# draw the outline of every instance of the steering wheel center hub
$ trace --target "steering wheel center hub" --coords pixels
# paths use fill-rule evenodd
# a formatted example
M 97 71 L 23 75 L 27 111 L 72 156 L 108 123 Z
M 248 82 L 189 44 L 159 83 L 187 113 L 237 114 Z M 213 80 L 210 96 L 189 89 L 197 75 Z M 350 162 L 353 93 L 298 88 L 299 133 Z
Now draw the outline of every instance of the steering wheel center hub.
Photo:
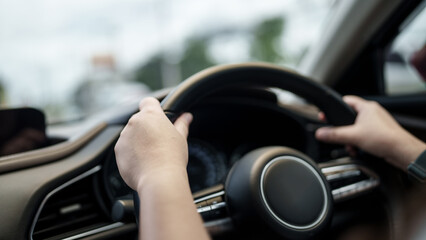
M 262 170 L 260 182 L 260 191 L 263 204 L 264 202 L 265 210 L 279 223 L 289 228 L 300 230 L 307 230 L 313 228 L 325 218 L 328 203 L 326 187 L 320 176 L 314 168 L 303 159 L 293 156 L 281 156 L 271 160 Z

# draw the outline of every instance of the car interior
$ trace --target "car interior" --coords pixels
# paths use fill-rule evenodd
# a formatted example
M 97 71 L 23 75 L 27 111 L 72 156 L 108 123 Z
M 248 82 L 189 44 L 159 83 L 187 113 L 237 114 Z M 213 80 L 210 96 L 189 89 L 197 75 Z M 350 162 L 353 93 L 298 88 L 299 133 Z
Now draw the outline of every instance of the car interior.
M 409 26 L 426 13 L 426 0 L 379 0 L 374 1 L 348 1 L 339 5 L 318 45 L 303 58 L 298 71 L 269 63 L 240 63 L 215 66 L 196 73 L 172 89 L 162 89 L 148 94 L 160 100 L 166 114 L 172 122 L 180 113 L 188 111 L 194 115 L 188 139 L 189 160 L 187 169 L 194 202 L 212 239 L 343 239 L 360 229 L 366 229 L 372 239 L 393 239 L 401 219 L 396 210 L 419 184 L 406 173 L 367 153 L 358 151 L 356 156 L 351 156 L 343 145 L 326 144 L 315 139 L 315 130 L 323 126 L 339 126 L 353 123 L 357 114 L 340 99 L 344 95 L 355 95 L 380 102 L 406 130 L 426 142 L 426 77 L 421 75 L 421 68 L 426 66 L 425 35 L 419 35 L 423 43 L 423 60 L 418 64 L 398 54 L 396 42 Z M 137 239 L 139 230 L 137 224 L 138 200 L 133 191 L 123 182 L 117 167 L 114 148 L 122 130 L 139 106 L 135 104 L 111 110 L 108 114 L 56 126 L 49 126 L 42 111 L 29 107 L 1 110 L 0 154 L 0 239 Z M 389 88 L 394 66 L 403 67 L 412 75 L 413 71 L 421 81 L 413 89 Z M 275 183 L 273 172 L 266 172 L 268 160 L 292 155 L 288 159 L 293 165 L 283 164 L 276 174 L 286 177 L 285 186 Z M 289 210 L 291 196 L 298 200 L 294 204 L 303 208 L 302 213 Z M 19 145 L 19 138 L 27 134 L 37 143 Z M 263 189 L 258 180 L 274 182 L 274 187 Z M 318 120 L 318 112 L 326 114 L 327 122 Z M 291 102 L 282 100 L 289 94 L 297 100 Z M 22 146 L 20 152 L 13 150 L 14 146 Z M 271 216 L 271 208 L 280 214 Z M 422 49 L 418 48 L 412 51 L 418 54 Z M 265 198 L 273 200 L 269 206 Z

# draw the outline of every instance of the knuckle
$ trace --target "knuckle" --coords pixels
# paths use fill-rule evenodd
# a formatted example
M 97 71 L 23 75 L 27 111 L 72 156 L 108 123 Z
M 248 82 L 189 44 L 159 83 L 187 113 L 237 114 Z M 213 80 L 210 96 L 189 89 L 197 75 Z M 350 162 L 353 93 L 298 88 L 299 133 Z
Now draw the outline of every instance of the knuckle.
M 115 144 L 114 149 L 114 151 L 116 155 L 117 155 L 117 154 L 121 149 L 121 144 L 120 140 Z
M 156 98 L 152 97 L 147 97 L 143 99 L 142 99 L 139 104 L 140 108 L 145 108 L 147 106 L 154 105 L 158 105 L 159 103 L 159 102 Z
M 146 97 L 144 100 L 148 103 L 158 103 L 158 100 L 156 98 L 152 97 Z
M 132 115 L 129 120 L 127 125 L 131 126 L 135 124 L 139 121 L 140 121 L 140 113 L 135 113 L 137 114 Z
M 135 124 L 136 120 L 134 116 L 132 116 L 129 120 L 127 124 L 129 126 L 131 126 Z M 122 133 L 123 135 L 123 132 Z
M 148 105 L 144 107 L 141 111 L 142 112 L 145 114 L 152 114 L 156 112 L 157 112 L 157 108 L 155 106 L 151 105 Z
M 339 139 L 340 136 L 338 132 L 334 130 L 330 130 L 330 131 L 327 136 L 330 140 L 335 140 Z
M 376 109 L 380 108 L 380 105 L 375 101 L 369 101 L 369 104 L 371 108 Z

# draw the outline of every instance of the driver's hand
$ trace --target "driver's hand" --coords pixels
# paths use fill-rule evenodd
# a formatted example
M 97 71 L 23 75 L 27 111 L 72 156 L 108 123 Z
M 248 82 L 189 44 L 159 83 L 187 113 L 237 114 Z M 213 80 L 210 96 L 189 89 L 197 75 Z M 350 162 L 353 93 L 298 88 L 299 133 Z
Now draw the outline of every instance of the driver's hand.
M 161 175 L 163 176 L 170 171 L 186 171 L 188 158 L 187 141 L 188 129 L 192 119 L 192 115 L 188 113 L 183 114 L 172 124 L 164 113 L 157 99 L 151 97 L 143 99 L 140 103 L 139 107 L 140 111 L 131 117 L 128 123 L 121 133 L 120 137 L 115 147 L 115 151 L 119 172 L 128 186 L 135 190 L 139 189 L 144 179 Z
M 342 99 L 358 113 L 354 125 L 335 127 L 325 127 L 321 128 L 316 131 L 316 138 L 322 141 L 333 143 L 339 143 L 357 147 L 365 151 L 378 157 L 383 158 L 390 163 L 406 171 L 409 164 L 415 160 L 426 148 L 426 144 L 412 135 L 400 126 L 388 112 L 380 105 L 376 102 L 372 101 L 368 101 L 356 96 L 346 96 Z

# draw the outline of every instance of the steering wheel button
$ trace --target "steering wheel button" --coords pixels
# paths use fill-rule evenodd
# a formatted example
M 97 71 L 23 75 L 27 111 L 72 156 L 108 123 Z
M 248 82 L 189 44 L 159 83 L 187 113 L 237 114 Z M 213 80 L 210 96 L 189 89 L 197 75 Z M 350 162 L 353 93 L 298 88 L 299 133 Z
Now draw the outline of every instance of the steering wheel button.
M 280 221 L 294 228 L 303 227 L 317 224 L 316 222 L 323 217 L 323 212 L 326 205 L 325 200 L 326 196 L 325 188 L 320 178 L 316 173 L 312 166 L 300 159 L 292 156 L 285 156 L 274 159 L 266 165 L 262 174 L 263 178 L 263 189 L 262 193 L 265 197 L 265 202 L 273 215 L 276 215 Z

